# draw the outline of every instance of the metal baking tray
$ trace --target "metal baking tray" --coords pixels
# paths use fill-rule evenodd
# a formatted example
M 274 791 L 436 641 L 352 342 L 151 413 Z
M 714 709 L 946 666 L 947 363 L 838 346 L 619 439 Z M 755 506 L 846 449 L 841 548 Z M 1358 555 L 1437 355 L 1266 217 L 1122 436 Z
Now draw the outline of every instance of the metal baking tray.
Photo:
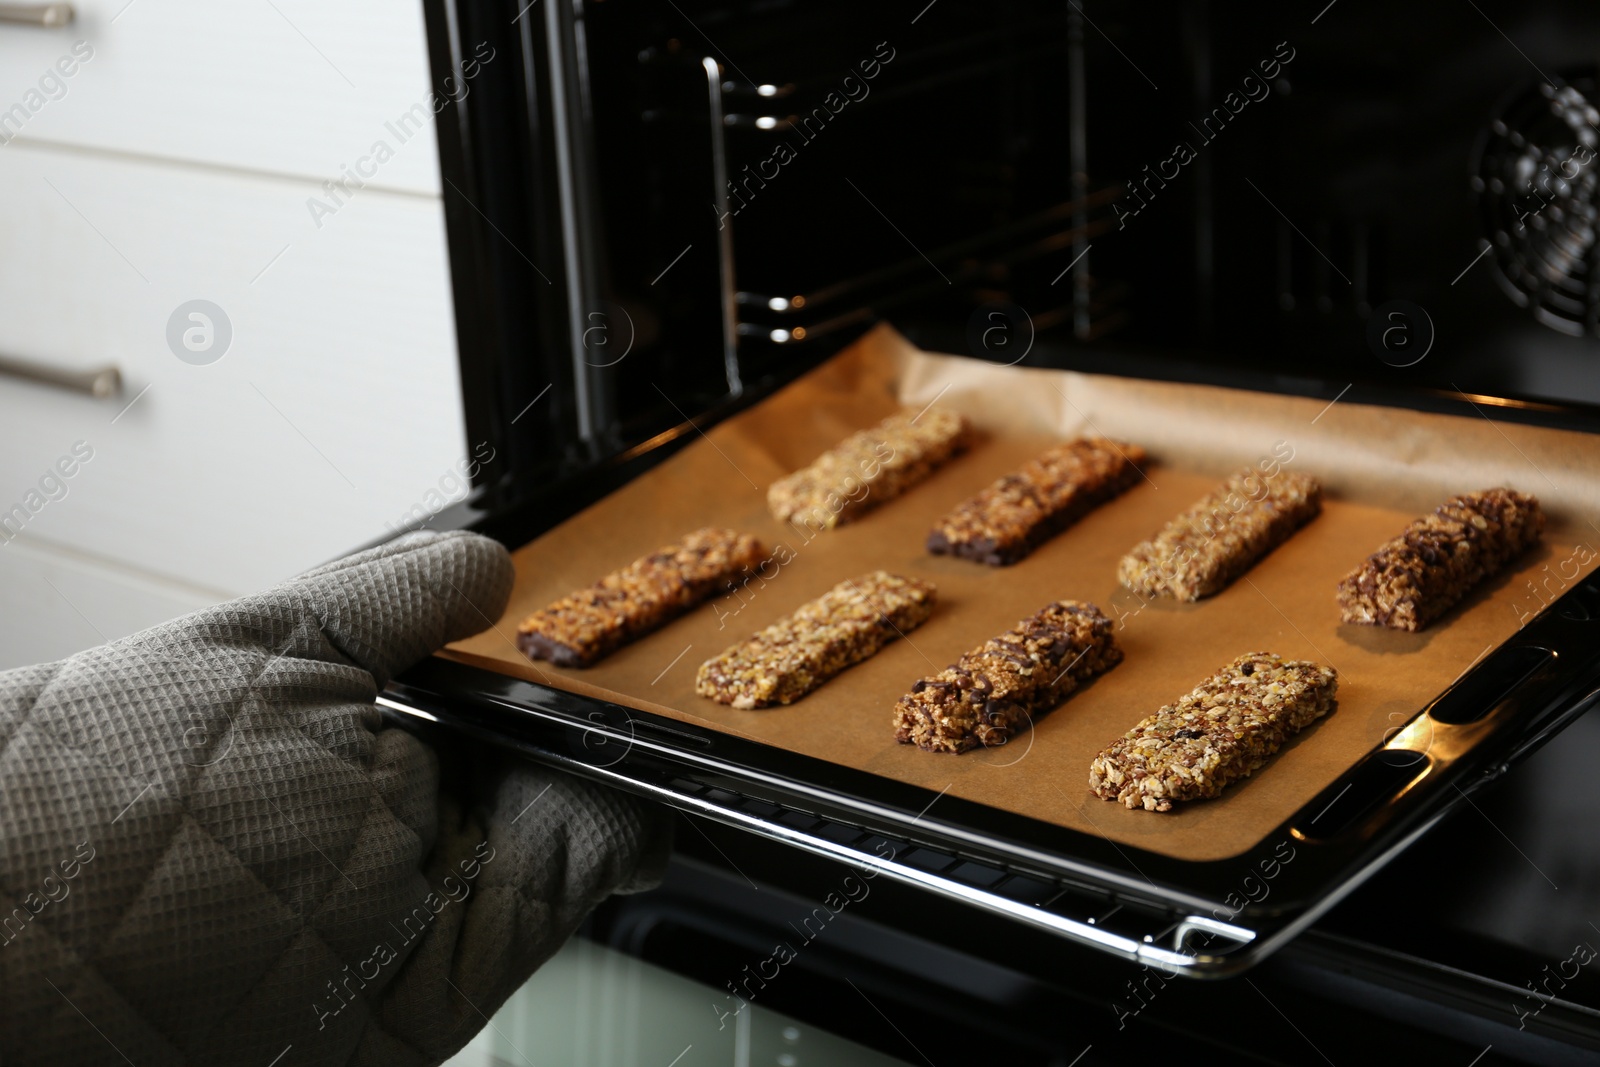
M 1554 735 L 1600 697 L 1600 658 L 1592 654 L 1600 628 L 1600 580 L 1578 579 L 1509 638 L 1492 647 L 1442 692 L 1393 718 L 1396 726 L 1341 774 L 1243 851 L 1213 860 L 1180 858 L 800 752 L 687 719 L 580 693 L 458 660 L 435 657 L 392 682 L 379 702 L 396 715 L 453 729 L 718 821 L 891 877 L 1079 943 L 1177 974 L 1220 977 L 1249 967 L 1285 942 L 1490 780 Z M 699 437 L 730 410 L 709 415 L 620 458 L 581 487 L 559 487 L 536 505 L 541 517 L 480 517 L 476 525 L 514 545 L 581 512 L 603 488 L 633 483 Z M 1564 410 L 1558 422 L 1581 425 L 1585 413 Z M 1380 403 L 1394 398 L 1356 395 L 1346 401 Z M 1434 406 L 1450 410 L 1451 400 L 1434 397 Z M 826 688 L 807 700 L 827 700 Z

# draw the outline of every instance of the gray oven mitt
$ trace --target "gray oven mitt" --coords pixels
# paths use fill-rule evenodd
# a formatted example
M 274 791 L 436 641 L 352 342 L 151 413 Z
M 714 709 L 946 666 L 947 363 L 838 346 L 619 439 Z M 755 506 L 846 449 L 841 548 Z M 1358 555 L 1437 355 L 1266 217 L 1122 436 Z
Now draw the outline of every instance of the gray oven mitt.
M 411 534 L 280 585 L 53 663 L 0 674 L 0 1064 L 434 1065 L 454 1053 L 607 894 L 645 889 L 659 879 L 669 845 L 665 814 L 643 802 L 550 770 L 470 751 L 458 767 L 406 731 L 386 727 L 373 698 L 390 675 L 500 617 L 513 575 L 504 548 L 475 534 Z M 448 788 L 453 766 L 466 785 Z

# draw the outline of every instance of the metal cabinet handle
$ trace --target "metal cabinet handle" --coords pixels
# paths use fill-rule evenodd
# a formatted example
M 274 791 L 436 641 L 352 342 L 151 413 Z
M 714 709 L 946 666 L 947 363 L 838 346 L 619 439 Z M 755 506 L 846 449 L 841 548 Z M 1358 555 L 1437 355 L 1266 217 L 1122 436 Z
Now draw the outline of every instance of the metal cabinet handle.
M 84 393 L 100 400 L 121 393 L 122 383 L 120 371 L 114 364 L 82 370 L 67 370 L 0 356 L 0 374 Z
M 58 28 L 72 23 L 75 18 L 75 11 L 71 3 L 60 2 L 31 4 L 13 3 L 0 3 L 0 23 L 20 24 L 50 28 Z

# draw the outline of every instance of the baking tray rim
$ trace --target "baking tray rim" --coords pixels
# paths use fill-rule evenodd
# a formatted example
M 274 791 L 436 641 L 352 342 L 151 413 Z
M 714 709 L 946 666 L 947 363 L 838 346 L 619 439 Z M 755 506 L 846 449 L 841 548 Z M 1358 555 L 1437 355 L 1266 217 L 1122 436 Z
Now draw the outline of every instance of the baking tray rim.
M 1600 661 L 1586 661 L 1574 642 L 1600 621 L 1600 578 L 1593 577 L 1571 590 L 1419 712 L 1412 725 L 1424 721 L 1444 700 L 1488 702 L 1479 718 L 1466 724 L 1430 724 L 1479 734 L 1447 758 L 1433 759 L 1406 788 L 1327 837 L 1306 834 L 1307 816 L 1338 801 L 1366 761 L 1352 768 L 1253 847 L 1231 857 L 1202 861 L 1174 858 L 959 798 L 949 797 L 936 818 L 927 809 L 940 793 L 708 728 L 546 686 L 441 656 L 432 658 L 392 682 L 382 698 L 386 705 L 510 747 L 533 757 L 704 814 L 709 806 L 698 794 L 709 786 L 1025 874 L 1042 875 L 1078 892 L 1193 921 L 1237 928 L 1236 951 L 1208 955 L 1177 948 L 1150 945 L 1148 959 L 1196 975 L 1220 977 L 1256 963 L 1335 904 L 1487 783 L 1548 740 L 1600 698 Z M 834 845 L 791 829 L 742 823 L 731 808 L 722 820 L 839 860 Z M 899 878 L 997 910 L 976 890 L 910 869 L 890 872 Z M 1522 670 L 1508 689 L 1496 672 L 1502 658 L 1530 648 L 1547 652 L 1534 671 Z M 1403 730 L 1374 753 L 1413 751 Z M 1289 861 L 1274 864 L 1286 842 L 1293 851 Z M 1053 931 L 1083 941 L 1067 929 Z

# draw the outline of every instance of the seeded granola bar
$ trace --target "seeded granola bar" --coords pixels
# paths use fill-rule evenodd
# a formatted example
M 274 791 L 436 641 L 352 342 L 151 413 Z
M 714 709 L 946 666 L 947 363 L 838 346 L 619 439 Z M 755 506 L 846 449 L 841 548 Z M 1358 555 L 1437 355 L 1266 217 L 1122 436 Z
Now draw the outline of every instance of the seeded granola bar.
M 1122 493 L 1142 476 L 1137 465 L 1145 460 L 1145 451 L 1134 444 L 1120 444 L 1101 437 L 1088 437 L 1054 446 L 1013 473 L 1004 476 L 945 516 L 929 535 L 926 548 L 933 554 L 948 554 L 992 565 L 1008 565 L 1020 561 L 1040 545 L 1103 503 Z
M 1091 603 L 1064 600 L 1049 605 L 1000 636 L 991 639 L 933 677 L 921 679 L 894 707 L 895 740 L 937 752 L 961 753 L 979 746 L 999 746 L 1031 726 L 1033 719 L 1055 707 L 1080 684 L 1116 665 L 1124 655 L 1113 639 L 1113 622 Z
M 697 694 L 741 710 L 793 703 L 926 620 L 933 610 L 937 593 L 932 583 L 878 571 L 844 582 L 748 639 L 700 665 L 695 686 Z
M 599 580 L 595 585 L 572 593 L 524 619 L 518 626 L 517 646 L 530 658 L 547 660 L 559 666 L 584 667 L 693 608 L 745 569 L 760 565 L 761 546 L 754 538 L 726 529 L 703 528 L 688 535 L 679 543 L 668 545 Z
M 775 518 L 817 530 L 831 528 L 855 520 L 871 508 L 894 498 L 928 477 L 934 470 L 969 445 L 970 431 L 965 419 L 957 413 L 931 406 L 920 412 L 902 411 L 883 420 L 878 426 L 855 433 L 805 467 L 773 483 L 768 490 L 768 505 Z
M 1280 471 L 1271 477 L 1246 467 L 1165 525 L 1153 538 L 1137 545 L 1120 562 L 1118 576 L 1124 587 L 1141 596 L 1171 596 L 1187 602 L 1217 593 L 1321 511 L 1321 485 L 1309 475 Z
M 1400 535 L 1384 544 L 1339 583 L 1337 597 L 1343 622 L 1376 625 L 1416 632 L 1444 613 L 1476 585 L 1505 566 L 1511 559 L 1540 540 L 1546 520 L 1536 497 L 1500 487 L 1450 498 L 1431 514 L 1415 520 Z
M 1293 735 L 1332 709 L 1338 680 L 1334 669 L 1303 661 L 1288 661 L 1267 652 L 1254 652 L 1239 657 L 1185 696 L 1140 722 L 1097 756 L 1090 766 L 1090 790 L 1100 798 L 1119 801 L 1127 808 L 1166 812 L 1177 802 L 1218 797 L 1228 784 L 1255 771 Z

